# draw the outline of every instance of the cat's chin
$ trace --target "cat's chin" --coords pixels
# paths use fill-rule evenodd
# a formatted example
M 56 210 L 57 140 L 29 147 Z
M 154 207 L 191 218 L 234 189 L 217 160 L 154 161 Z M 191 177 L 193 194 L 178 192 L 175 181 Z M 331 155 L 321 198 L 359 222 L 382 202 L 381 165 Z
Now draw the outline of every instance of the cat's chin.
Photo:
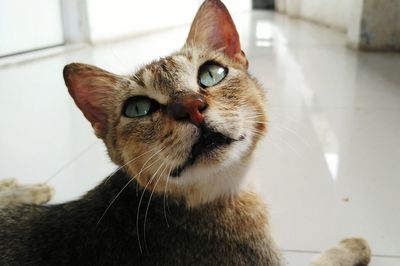
M 215 159 L 220 156 L 224 149 L 225 149 L 234 142 L 241 140 L 242 139 L 234 139 L 219 132 L 213 130 L 204 126 L 200 129 L 201 131 L 200 135 L 198 139 L 193 145 L 190 153 L 188 157 L 184 163 L 176 167 L 171 173 L 171 177 L 179 177 L 184 171 L 193 166 L 197 164 L 205 164 L 219 161 Z

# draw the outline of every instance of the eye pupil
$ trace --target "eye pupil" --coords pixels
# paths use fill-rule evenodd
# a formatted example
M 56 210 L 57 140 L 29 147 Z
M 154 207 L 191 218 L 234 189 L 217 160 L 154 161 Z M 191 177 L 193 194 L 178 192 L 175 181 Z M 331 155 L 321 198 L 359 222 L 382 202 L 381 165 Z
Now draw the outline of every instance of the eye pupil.
M 220 82 L 226 77 L 227 73 L 227 69 L 214 62 L 207 62 L 200 67 L 198 77 L 199 75 L 199 84 L 204 88 L 205 88 L 217 85 Z

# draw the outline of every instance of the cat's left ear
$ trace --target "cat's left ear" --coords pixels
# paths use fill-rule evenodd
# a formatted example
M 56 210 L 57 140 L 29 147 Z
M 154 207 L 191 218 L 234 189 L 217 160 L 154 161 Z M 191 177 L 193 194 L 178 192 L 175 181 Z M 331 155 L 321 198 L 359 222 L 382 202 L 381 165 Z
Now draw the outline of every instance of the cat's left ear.
M 219 0 L 205 0 L 199 9 L 192 23 L 191 28 L 186 43 L 187 46 L 194 46 L 199 45 L 215 50 L 222 50 L 229 58 L 242 64 L 247 68 L 248 66 L 248 61 L 244 53 L 241 49 L 239 36 L 234 23 L 229 12 L 223 3 Z
M 118 76 L 94 66 L 77 63 L 73 63 L 64 67 L 63 74 L 66 85 L 70 94 L 79 108 L 80 108 L 84 115 L 90 122 L 95 131 L 96 136 L 100 138 L 104 138 L 106 134 L 108 125 L 108 116 L 112 109 L 113 95 L 116 89 L 116 85 L 119 79 Z

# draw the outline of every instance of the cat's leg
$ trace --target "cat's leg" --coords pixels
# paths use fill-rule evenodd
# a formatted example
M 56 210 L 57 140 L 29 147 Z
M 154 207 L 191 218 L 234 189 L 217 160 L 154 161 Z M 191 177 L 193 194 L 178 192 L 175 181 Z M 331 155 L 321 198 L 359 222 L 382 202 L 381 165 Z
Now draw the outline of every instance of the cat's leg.
M 0 180 L 0 191 L 13 187 L 16 187 L 18 184 L 16 179 L 14 178 L 6 178 L 8 179 L 4 179 Z
M 366 266 L 370 263 L 371 252 L 370 248 L 368 244 L 364 239 L 360 238 L 350 238 L 341 241 L 338 245 L 323 252 L 315 258 L 314 258 L 310 266 Z
M 22 185 L 18 186 L 18 185 L 10 187 L 6 187 L 0 190 L 0 207 L 11 206 L 21 204 L 37 204 L 35 205 L 43 204 L 47 202 L 52 198 L 53 192 L 52 188 L 46 184 L 35 184 L 31 185 Z

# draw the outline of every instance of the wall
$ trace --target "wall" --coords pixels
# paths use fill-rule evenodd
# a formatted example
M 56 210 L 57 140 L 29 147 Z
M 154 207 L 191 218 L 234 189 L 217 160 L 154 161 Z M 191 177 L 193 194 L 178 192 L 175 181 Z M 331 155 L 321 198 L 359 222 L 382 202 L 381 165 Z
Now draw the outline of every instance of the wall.
M 86 1 L 82 0 L 61 0 L 62 17 L 63 25 L 64 41 L 66 44 L 86 42 L 90 41 L 89 34 L 87 7 Z
M 87 6 L 89 30 L 89 40 L 93 43 L 122 38 L 161 29 L 190 23 L 202 1 L 198 0 L 170 0 L 166 1 L 154 0 L 148 0 L 144 1 L 136 0 L 87 0 Z M 224 2 L 230 11 L 234 13 L 251 9 L 251 0 L 226 0 Z
M 348 26 L 351 10 L 352 4 L 352 0 L 334 0 L 336 1 L 328 0 L 302 0 L 301 15 L 303 17 L 343 31 L 346 31 Z
M 400 51 L 400 0 L 302 0 L 276 0 L 276 7 L 279 12 L 287 14 L 292 17 L 297 17 L 310 20 L 342 31 L 347 32 L 347 42 L 349 46 L 358 49 L 376 51 Z
M 358 43 L 355 43 L 357 47 L 364 50 L 382 50 L 386 51 L 393 50 L 400 51 L 400 0 L 364 0 L 363 5 L 358 35 Z
M 63 36 L 61 22 L 60 2 L 52 0 L 0 0 L 0 56 L 4 56 L 36 49 L 63 44 Z
M 365 0 L 353 0 L 352 12 L 350 16 L 349 24 L 347 32 L 347 36 L 348 44 L 352 47 L 356 48 L 358 46 L 359 36 L 360 36 L 361 24 L 360 22 L 362 18 L 363 8 L 363 1 Z
M 353 0 L 285 0 L 277 0 L 276 3 L 278 11 L 285 13 L 293 17 L 300 17 L 309 20 L 344 31 L 348 30 L 347 29 L 351 14 Z

